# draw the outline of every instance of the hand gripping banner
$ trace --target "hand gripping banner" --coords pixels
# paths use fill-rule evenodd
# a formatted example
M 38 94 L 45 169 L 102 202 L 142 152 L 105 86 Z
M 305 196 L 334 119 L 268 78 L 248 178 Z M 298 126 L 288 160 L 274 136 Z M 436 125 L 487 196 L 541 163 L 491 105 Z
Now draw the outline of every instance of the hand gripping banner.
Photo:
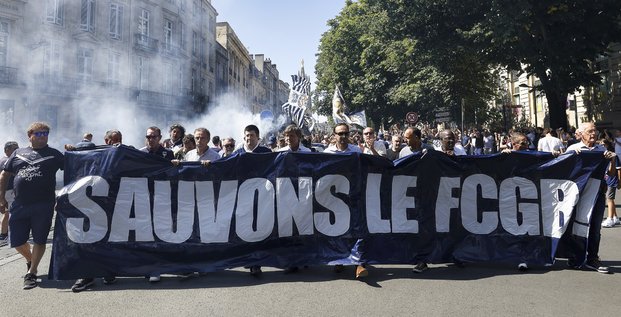
M 50 276 L 54 279 L 112 276 L 137 276 L 185 272 L 207 272 L 236 267 L 258 265 L 283 268 L 292 266 L 332 264 L 407 264 L 419 262 L 440 263 L 455 261 L 540 265 L 552 264 L 556 256 L 584 256 L 590 218 L 597 200 L 602 196 L 600 190 L 606 164 L 601 153 L 566 154 L 557 158 L 543 153 L 529 152 L 469 157 L 450 157 L 437 151 L 415 154 L 395 162 L 363 154 L 281 153 L 254 154 L 248 153 L 212 162 L 207 168 L 195 162 L 173 166 L 169 161 L 124 146 L 66 153 L 65 185 L 58 195 Z

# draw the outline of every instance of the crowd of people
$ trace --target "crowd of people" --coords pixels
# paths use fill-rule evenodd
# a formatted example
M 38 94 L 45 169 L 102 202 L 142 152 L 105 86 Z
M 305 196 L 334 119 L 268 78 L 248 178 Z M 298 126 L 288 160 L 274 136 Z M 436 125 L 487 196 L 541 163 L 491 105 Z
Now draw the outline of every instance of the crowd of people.
M 600 151 L 610 162 L 604 178 L 606 183 L 605 197 L 608 211 L 606 219 L 602 210 L 593 213 L 593 218 L 605 228 L 619 225 L 614 200 L 621 173 L 621 132 L 598 131 L 593 123 L 584 123 L 573 133 L 560 129 L 538 128 L 519 131 L 493 132 L 483 129 L 471 129 L 463 133 L 457 129 L 442 129 L 410 127 L 403 129 L 396 125 L 378 132 L 372 127 L 354 129 L 343 122 L 335 125 L 330 133 L 316 133 L 305 136 L 301 128 L 293 124 L 262 140 L 259 128 L 251 124 L 244 127 L 243 142 L 237 143 L 233 137 L 212 136 L 208 128 L 198 127 L 189 134 L 181 124 L 174 124 L 168 128 L 168 138 L 164 139 L 160 127 L 152 126 L 146 129 L 144 146 L 137 147 L 141 151 L 167 159 L 175 166 L 184 161 L 196 161 L 205 166 L 216 160 L 242 153 L 293 152 L 303 152 L 344 153 L 353 152 L 385 157 L 390 160 L 396 160 L 418 152 L 439 151 L 449 156 L 472 155 L 483 155 L 516 151 L 534 151 L 549 152 L 557 156 L 569 151 Z M 0 162 L 2 169 L 0 176 L 0 210 L 2 214 L 0 241 L 8 242 L 26 259 L 27 273 L 24 277 L 24 290 L 38 286 L 37 276 L 39 263 L 44 255 L 47 237 L 51 226 L 55 200 L 55 176 L 57 171 L 63 168 L 63 153 L 48 146 L 49 126 L 41 122 L 34 122 L 26 131 L 30 145 L 21 149 L 15 141 L 8 141 L 4 146 L 5 155 Z M 587 260 L 583 263 L 571 263 L 572 266 L 608 273 L 610 269 L 600 263 L 598 252 L 600 232 L 597 226 L 589 231 Z M 70 144 L 64 145 L 67 151 L 92 149 L 96 147 L 92 134 L 85 133 L 82 140 L 74 145 Z M 108 130 L 103 137 L 106 146 L 117 146 L 123 144 L 121 130 Z M 93 286 L 94 278 L 85 277 L 76 281 L 72 288 L 75 293 Z M 362 278 L 369 274 L 367 267 L 361 258 L 361 264 L 356 267 L 355 277 Z M 428 268 L 427 262 L 419 262 L 414 265 L 413 271 L 419 274 Z M 250 266 L 250 275 L 261 275 L 261 266 Z M 110 276 L 103 279 L 104 284 L 114 283 L 117 278 Z M 154 283 L 160 281 L 160 275 L 148 276 L 149 281 Z M 527 263 L 520 263 L 518 267 L 522 271 L 528 269 Z M 184 277 L 191 276 L 195 272 L 185 272 L 178 274 Z M 291 267 L 286 272 L 295 272 L 297 268 Z M 360 240 L 356 243 L 363 247 L 364 241 Z M 335 271 L 343 270 L 341 266 L 336 266 Z M 31 233 L 33 244 L 28 243 Z M 463 264 L 455 261 L 459 267 Z

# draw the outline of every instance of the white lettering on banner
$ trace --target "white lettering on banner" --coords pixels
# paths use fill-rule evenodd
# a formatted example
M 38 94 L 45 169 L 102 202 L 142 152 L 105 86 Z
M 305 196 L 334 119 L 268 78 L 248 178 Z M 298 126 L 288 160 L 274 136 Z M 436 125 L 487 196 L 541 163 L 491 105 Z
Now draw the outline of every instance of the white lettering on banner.
M 189 239 L 192 234 L 194 222 L 194 182 L 180 181 L 179 186 L 177 203 L 178 207 L 177 212 L 176 230 L 175 231 L 172 212 L 171 191 L 170 181 L 155 181 L 154 188 L 154 197 L 153 222 L 155 234 L 163 241 L 171 243 L 181 243 Z
M 136 241 L 154 241 L 153 230 L 152 226 L 150 197 L 147 178 L 135 178 L 123 177 L 121 180 L 112 218 L 109 242 L 128 242 L 130 229 L 135 231 L 135 237 Z M 135 217 L 130 219 L 132 207 L 133 206 Z
M 300 177 L 298 180 L 298 190 L 299 194 L 296 194 L 292 182 L 290 178 L 276 178 L 276 196 L 278 224 L 279 237 L 287 237 L 293 235 L 293 223 L 297 227 L 299 235 L 311 235 L 314 233 L 313 216 L 313 183 L 311 177 Z
M 249 242 L 257 242 L 266 239 L 273 231 L 275 219 L 275 205 L 274 203 L 275 193 L 273 184 L 269 180 L 262 178 L 253 178 L 245 181 L 239 186 L 237 207 L 235 214 L 236 234 L 243 240 Z M 255 204 L 255 197 L 257 197 L 256 211 L 257 209 L 256 217 L 254 216 Z
M 338 193 L 349 195 L 350 187 L 349 181 L 345 176 L 339 175 L 325 175 L 318 180 L 315 189 L 316 201 L 322 206 L 330 211 L 317 212 L 314 215 L 315 224 L 317 231 L 328 236 L 340 236 L 348 231 L 350 223 L 350 210 L 348 205 L 341 199 L 331 194 L 332 187 Z M 334 224 L 330 220 L 330 212 L 334 215 Z
M 460 177 L 441 177 L 438 192 L 435 211 L 436 229 L 437 232 L 449 232 L 450 228 L 450 214 L 452 209 L 459 208 L 459 199 L 452 194 L 453 189 L 460 187 Z
M 91 196 L 100 197 L 107 197 L 109 193 L 109 184 L 105 179 L 99 176 L 88 176 L 77 180 L 68 190 L 68 198 L 69 202 L 84 214 L 88 219 L 89 229 L 85 230 L 84 226 L 85 218 L 68 218 L 66 224 L 66 229 L 69 239 L 77 243 L 92 243 L 97 242 L 104 238 L 108 230 L 108 225 L 107 216 L 105 210 L 87 196 L 86 191 L 88 187 L 92 188 Z
M 488 199 L 492 199 L 496 200 L 498 196 L 497 188 L 494 179 L 487 175 L 481 174 L 474 174 L 465 179 L 462 186 L 461 205 L 461 215 L 462 223 L 465 229 L 472 233 L 481 234 L 488 234 L 494 231 L 498 225 L 498 211 L 482 211 L 482 220 L 478 223 L 478 215 L 479 211 L 478 204 L 478 188 L 481 187 L 481 198 Z
M 568 222 L 574 207 L 577 203 L 579 198 L 579 190 L 576 184 L 569 180 L 543 179 L 540 184 L 541 192 L 541 200 L 543 227 L 543 232 L 544 236 L 559 238 L 562 236 L 565 227 Z
M 517 202 L 516 189 L 521 199 L 538 199 L 538 192 L 535 184 L 530 180 L 520 177 L 513 177 L 504 180 L 500 186 L 500 191 L 503 195 L 499 198 L 499 208 L 502 227 L 509 233 L 515 235 L 540 235 L 539 204 L 533 203 Z M 518 213 L 522 214 L 522 223 L 518 223 Z
M 370 173 L 367 175 L 366 200 L 366 210 L 367 226 L 370 233 L 391 233 L 391 225 L 390 220 L 385 219 L 381 219 L 381 204 L 380 191 L 382 176 L 382 174 Z
M 590 219 L 597 199 L 601 183 L 601 180 L 590 178 L 587 183 L 586 188 L 581 193 L 579 201 L 576 208 L 576 214 L 572 232 L 575 235 L 583 237 L 588 237 Z
M 195 183 L 196 191 L 196 201 L 199 221 L 201 242 L 206 243 L 225 243 L 229 241 L 229 236 L 232 217 L 237 196 L 237 181 L 221 181 L 217 204 L 216 203 L 214 191 L 214 185 L 212 181 L 201 181 Z
M 313 177 L 277 178 L 274 185 L 269 179 L 259 178 L 249 179 L 240 184 L 235 180 L 220 182 L 218 194 L 212 181 L 178 181 L 177 200 L 172 200 L 172 183 L 168 181 L 153 181 L 153 193 L 149 193 L 149 178 L 121 178 L 113 212 L 106 212 L 92 197 L 108 197 L 109 185 L 105 179 L 98 176 L 85 176 L 62 190 L 61 195 L 67 194 L 69 203 L 85 216 L 66 219 L 66 226 L 69 239 L 77 243 L 93 243 L 103 240 L 109 230 L 108 242 L 127 242 L 133 230 L 136 241 L 151 242 L 156 238 L 169 243 L 182 243 L 191 238 L 197 217 L 201 243 L 225 243 L 229 241 L 232 219 L 235 214 L 235 235 L 247 242 L 263 241 L 276 231 L 279 237 L 293 236 L 295 226 L 298 235 L 312 235 L 316 232 L 332 237 L 343 235 L 350 229 L 351 215 L 350 206 L 343 198 L 350 195 L 350 180 L 342 175 L 325 175 L 317 180 L 313 187 Z M 540 193 L 533 181 L 520 177 L 505 178 L 498 186 L 491 176 L 483 174 L 472 174 L 461 181 L 460 177 L 440 177 L 435 204 L 435 232 L 445 233 L 450 231 L 451 212 L 459 212 L 462 227 L 474 234 L 488 234 L 496 230 L 500 224 L 511 235 L 538 235 L 560 238 L 576 205 L 577 215 L 573 234 L 584 237 L 588 236 L 588 225 L 601 180 L 590 179 L 581 193 L 575 183 L 569 180 L 545 179 L 540 180 Z M 395 175 L 390 177 L 370 172 L 366 178 L 365 207 L 367 226 L 370 233 L 418 233 L 420 219 L 408 219 L 408 212 L 417 209 L 416 195 L 408 195 L 409 189 L 417 187 L 417 176 Z M 382 203 L 381 188 L 382 180 L 390 182 L 390 204 Z M 498 200 L 498 210 L 481 210 L 479 199 Z M 390 219 L 382 219 L 381 208 L 390 205 Z M 108 229 L 108 213 L 112 219 Z M 173 203 L 177 204 L 173 213 Z
M 399 175 L 393 176 L 392 191 L 392 208 L 391 212 L 392 218 L 392 231 L 396 233 L 418 233 L 418 221 L 416 220 L 407 219 L 407 210 L 415 208 L 415 198 L 411 196 L 407 196 L 407 189 L 416 187 L 417 177 L 413 176 Z

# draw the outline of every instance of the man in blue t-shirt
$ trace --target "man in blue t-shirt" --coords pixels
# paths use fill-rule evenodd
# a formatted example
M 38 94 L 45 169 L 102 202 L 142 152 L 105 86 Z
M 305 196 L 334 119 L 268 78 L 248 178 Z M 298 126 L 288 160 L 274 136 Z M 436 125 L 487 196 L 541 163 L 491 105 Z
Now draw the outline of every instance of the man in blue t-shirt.
M 14 176 L 14 188 L 15 200 L 10 207 L 10 243 L 27 261 L 28 272 L 24 277 L 23 289 L 30 289 L 37 286 L 37 280 L 38 266 L 45 252 L 47 239 L 51 226 L 55 202 L 56 173 L 59 169 L 63 169 L 64 157 L 59 151 L 48 146 L 49 125 L 41 122 L 33 122 L 27 132 L 30 144 L 27 148 L 17 149 L 7 161 L 0 176 L 0 208 L 7 208 L 7 202 L 5 198 L 9 177 Z M 28 241 L 31 232 L 34 243 L 32 249 Z

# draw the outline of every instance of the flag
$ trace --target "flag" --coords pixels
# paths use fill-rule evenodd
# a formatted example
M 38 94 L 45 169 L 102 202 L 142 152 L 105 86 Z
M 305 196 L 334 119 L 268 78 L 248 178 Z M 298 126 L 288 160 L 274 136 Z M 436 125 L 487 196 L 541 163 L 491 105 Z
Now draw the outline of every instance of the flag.
M 309 113 L 307 113 L 307 106 L 310 106 L 310 87 L 311 83 L 309 77 L 302 74 L 292 75 L 292 87 L 290 91 L 288 101 L 282 105 L 282 110 L 291 120 L 294 123 L 301 128 L 307 128 L 310 132 L 314 127 L 315 121 Z
M 363 127 L 367 126 L 365 110 L 353 113 L 347 113 L 347 107 L 340 91 L 337 84 L 334 94 L 332 102 L 333 108 L 333 119 L 335 123 L 346 123 L 350 125 L 355 124 Z

